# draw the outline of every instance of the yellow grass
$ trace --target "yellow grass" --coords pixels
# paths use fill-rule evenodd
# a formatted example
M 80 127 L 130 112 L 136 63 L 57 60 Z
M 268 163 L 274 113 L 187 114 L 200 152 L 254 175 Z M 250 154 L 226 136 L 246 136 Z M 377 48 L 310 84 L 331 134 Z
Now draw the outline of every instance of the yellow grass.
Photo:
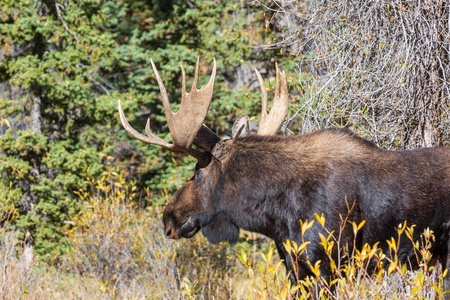
M 387 271 L 381 267 L 372 275 L 365 273 L 365 267 L 369 259 L 381 259 L 384 255 L 376 245 L 366 245 L 364 249 L 348 254 L 351 258 L 345 265 L 335 262 L 336 270 L 334 278 L 335 294 L 327 292 L 330 284 L 322 280 L 320 272 L 304 281 L 298 286 L 291 286 L 287 279 L 284 266 L 275 252 L 273 242 L 254 234 L 243 232 L 237 245 L 220 244 L 211 246 L 200 234 L 190 240 L 172 241 L 165 238 L 162 229 L 160 208 L 138 210 L 132 205 L 135 195 L 133 185 L 107 174 L 102 180 L 91 184 L 94 192 L 80 192 L 80 199 L 88 204 L 85 211 L 73 220 L 75 227 L 66 233 L 71 246 L 71 251 L 59 258 L 57 267 L 45 265 L 36 257 L 31 261 L 26 259 L 24 242 L 18 239 L 18 232 L 5 224 L 0 230 L 0 299 L 282 299 L 309 298 L 312 292 L 324 299 L 439 299 L 442 295 L 442 275 L 439 269 L 435 270 L 429 266 L 429 251 L 433 238 L 432 232 L 424 232 L 417 252 L 421 261 L 421 268 L 415 272 L 407 271 L 404 265 L 395 263 L 396 240 L 390 242 L 394 256 L 389 258 Z M 286 241 L 285 245 L 293 257 L 307 250 L 308 246 Z M 324 236 L 323 247 L 331 253 L 329 247 L 340 247 L 338 242 Z M 405 225 L 399 229 L 399 234 L 407 234 L 412 228 Z M 301 226 L 306 231 L 312 221 L 304 221 Z M 354 226 L 357 232 L 359 224 L 345 223 L 341 226 Z M 318 216 L 316 222 L 326 225 L 326 221 Z M 311 267 L 317 271 L 318 265 L 311 263 Z

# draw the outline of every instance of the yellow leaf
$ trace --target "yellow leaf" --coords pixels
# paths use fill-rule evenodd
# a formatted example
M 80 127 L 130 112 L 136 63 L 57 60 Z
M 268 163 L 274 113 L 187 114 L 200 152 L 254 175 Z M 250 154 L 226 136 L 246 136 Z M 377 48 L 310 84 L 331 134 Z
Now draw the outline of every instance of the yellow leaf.
M 272 246 L 269 250 L 269 251 L 267 255 L 267 263 L 270 263 L 272 258 L 273 252 L 273 248 Z
M 364 220 L 358 225 L 357 230 L 359 231 L 364 225 L 366 221 Z
M 324 227 L 325 219 L 324 214 L 323 216 L 323 212 L 320 217 L 316 212 L 315 216 L 318 221 L 322 226 L 323 227 Z
M 389 275 L 395 270 L 397 265 L 396 262 L 392 262 L 389 267 L 388 270 L 388 275 Z
M 283 289 L 281 293 L 282 300 L 283 299 L 287 299 L 288 290 L 287 289 Z
M 435 283 L 431 282 L 431 283 L 433 287 L 433 288 L 438 295 L 440 293 L 440 289 L 439 288 Z
M 283 243 L 283 244 L 285 248 L 288 253 L 292 253 L 291 252 L 292 249 L 290 240 L 289 239 L 285 241 L 287 242 L 285 243 Z
M 299 253 L 302 249 L 306 248 L 307 245 L 311 243 L 308 241 L 303 243 L 302 243 L 298 249 L 297 253 L 298 251 Z
M 114 185 L 120 188 L 122 187 L 122 184 L 118 182 L 114 182 Z
M 10 129 L 11 127 L 10 123 L 8 119 L 2 119 L 3 123 L 4 122 Z
M 334 273 L 336 269 L 336 265 L 334 260 L 331 260 L 330 263 L 330 265 L 332 273 Z
M 308 223 L 308 221 L 306 218 L 305 222 L 302 222 L 302 220 L 300 220 L 302 235 L 309 229 L 311 228 L 315 220 L 312 220 L 312 221 Z
M 327 240 L 321 232 L 319 232 L 319 236 L 321 241 L 320 244 L 323 244 L 321 245 L 325 246 L 327 242 Z

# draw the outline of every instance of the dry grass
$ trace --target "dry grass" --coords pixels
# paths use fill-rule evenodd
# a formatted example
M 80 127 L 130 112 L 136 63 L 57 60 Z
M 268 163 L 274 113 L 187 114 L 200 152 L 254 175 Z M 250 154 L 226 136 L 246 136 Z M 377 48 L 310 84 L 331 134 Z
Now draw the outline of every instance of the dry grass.
M 120 176 L 106 174 L 103 179 L 92 184 L 92 191 L 80 193 L 80 197 L 89 204 L 84 212 L 74 219 L 74 228 L 66 233 L 71 245 L 71 251 L 59 259 L 59 268 L 44 265 L 36 257 L 28 267 L 24 254 L 24 243 L 18 239 L 19 233 L 14 230 L 6 230 L 6 225 L 0 229 L 0 299 L 295 299 L 295 295 L 306 300 L 313 293 L 322 293 L 318 297 L 337 299 L 439 299 L 442 289 L 442 276 L 440 271 L 429 267 L 428 250 L 433 237 L 431 232 L 425 232 L 418 252 L 423 259 L 419 271 L 411 272 L 391 258 L 388 272 L 380 267 L 378 271 L 370 275 L 365 272 L 365 267 L 370 259 L 377 259 L 384 256 L 376 246 L 367 246 L 359 252 L 353 252 L 348 263 L 336 266 L 334 286 L 337 294 L 327 293 L 329 283 L 324 282 L 319 274 L 305 280 L 298 286 L 290 286 L 282 263 L 274 252 L 272 243 L 264 240 L 251 244 L 254 234 L 242 233 L 240 243 L 236 246 L 221 244 L 212 246 L 200 234 L 190 240 L 172 241 L 164 237 L 158 207 L 140 212 L 131 205 L 134 195 L 133 184 L 126 183 Z M 298 255 L 308 248 L 286 242 L 292 255 Z M 402 234 L 407 234 L 409 228 L 400 228 Z M 396 254 L 395 240 L 391 250 Z M 338 248 L 339 242 L 335 241 L 334 246 Z M 332 247 L 325 242 L 323 247 Z
M 80 192 L 79 196 L 84 202 L 89 204 L 84 211 L 73 220 L 74 228 L 66 233 L 72 249 L 64 258 L 64 270 L 70 274 L 77 274 L 83 278 L 90 278 L 100 286 L 101 290 L 107 298 L 160 299 L 186 299 L 192 297 L 207 299 L 229 299 L 233 297 L 233 283 L 229 270 L 238 267 L 237 260 L 226 247 L 209 245 L 203 237 L 199 235 L 193 239 L 174 242 L 165 238 L 161 221 L 161 208 L 150 208 L 144 211 L 138 210 L 131 204 L 136 196 L 133 182 L 128 183 L 118 175 L 106 174 L 101 180 L 91 183 L 91 192 Z M 245 272 L 241 267 L 241 273 Z
M 19 244 L 18 237 L 18 232 L 2 230 L 0 232 L 1 236 L 0 243 L 0 294 L 3 299 L 17 299 L 23 297 L 26 293 L 28 289 L 32 288 L 35 283 L 35 278 L 33 269 L 28 269 L 22 258 L 21 253 L 18 253 L 16 246 Z

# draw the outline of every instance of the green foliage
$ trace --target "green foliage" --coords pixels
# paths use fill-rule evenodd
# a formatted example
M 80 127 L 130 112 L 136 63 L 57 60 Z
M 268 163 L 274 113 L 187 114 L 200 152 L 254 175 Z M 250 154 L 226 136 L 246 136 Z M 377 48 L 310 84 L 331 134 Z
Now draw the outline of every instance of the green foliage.
M 23 231 L 31 231 L 36 239 L 35 249 L 42 259 L 52 261 L 69 248 L 63 232 L 72 229 L 71 218 L 85 209 L 85 199 L 79 199 L 78 192 L 87 188 L 89 179 L 98 179 L 102 173 L 124 170 L 126 176 L 137 180 L 136 188 L 141 205 L 161 204 L 191 176 L 195 161 L 145 144 L 130 137 L 120 125 L 117 110 L 117 100 L 121 99 L 128 119 L 134 128 L 143 129 L 146 119 L 151 117 L 153 131 L 169 141 L 170 137 L 160 100 L 160 93 L 150 66 L 150 58 L 157 66 L 176 111 L 181 93 L 181 71 L 178 65 L 183 64 L 190 79 L 197 57 L 201 57 L 199 86 L 207 82 L 213 56 L 217 59 L 218 69 L 212 105 L 205 122 L 219 133 L 227 133 L 237 114 L 246 113 L 256 116 L 259 109 L 260 96 L 247 89 L 230 89 L 230 82 L 241 88 L 244 81 L 237 81 L 236 67 L 250 67 L 256 62 L 273 71 L 275 50 L 262 51 L 249 46 L 256 40 L 263 42 L 272 38 L 270 31 L 260 30 L 263 19 L 261 15 L 238 1 L 134 1 L 90 0 L 58 2 L 54 1 L 4 0 L 0 16 L 0 54 L 3 58 L 0 64 L 0 83 L 4 91 L 0 96 L 0 149 L 0 191 L 11 189 L 15 197 L 5 193 L 5 197 L 19 209 L 19 216 L 13 224 Z

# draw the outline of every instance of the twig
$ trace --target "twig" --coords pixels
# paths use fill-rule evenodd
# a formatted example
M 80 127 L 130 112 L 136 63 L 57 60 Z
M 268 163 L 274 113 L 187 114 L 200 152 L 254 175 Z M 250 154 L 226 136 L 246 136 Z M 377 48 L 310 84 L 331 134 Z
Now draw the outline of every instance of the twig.
M 64 28 L 73 36 L 77 43 L 78 44 L 80 44 L 80 42 L 78 38 L 75 33 L 71 30 L 70 29 L 65 22 L 62 16 L 60 9 L 60 7 L 63 8 L 63 6 L 57 2 L 55 0 L 55 5 L 57 13 L 58 16 L 60 20 L 63 24 Z
M 0 163 L 3 164 L 4 164 L 10 167 L 15 171 L 17 172 L 20 177 L 21 175 L 21 173 L 18 168 L 15 167 L 9 163 L 5 161 L 0 159 Z
M 408 6 L 397 0 L 392 4 L 359 0 L 351 2 L 333 0 L 329 1 L 297 0 L 290 1 L 276 0 L 269 5 L 256 0 L 252 2 L 273 13 L 271 21 L 277 29 L 277 39 L 271 45 L 259 45 L 263 49 L 284 48 L 283 52 L 292 53 L 300 70 L 296 87 L 299 93 L 300 107 L 283 125 L 282 131 L 286 132 L 295 119 L 303 133 L 319 127 L 348 126 L 361 135 L 386 147 L 414 148 L 420 145 L 450 144 L 450 100 L 450 65 L 448 61 L 448 52 L 450 24 L 450 7 L 448 3 L 437 0 L 408 2 Z M 429 129 L 423 130 L 426 123 Z

